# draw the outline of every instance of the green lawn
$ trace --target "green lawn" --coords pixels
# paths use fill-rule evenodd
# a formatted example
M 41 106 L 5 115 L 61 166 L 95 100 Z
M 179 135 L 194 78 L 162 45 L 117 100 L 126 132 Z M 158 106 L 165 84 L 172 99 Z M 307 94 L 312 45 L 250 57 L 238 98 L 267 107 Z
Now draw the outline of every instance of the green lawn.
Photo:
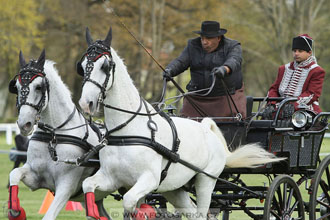
M 32 192 L 21 182 L 20 187 L 19 196 L 22 207 L 26 210 L 28 219 L 31 220 L 35 220 L 42 219 L 42 215 L 37 213 L 46 194 L 46 190 L 39 190 Z M 0 214 L 0 219 L 6 219 L 7 208 L 8 192 L 6 187 L 8 180 L 8 175 L 13 165 L 9 158 L 7 154 L 0 154 L 0 168 L 1 166 L 0 175 L 0 203 L 2 208 L 2 212 Z M 116 201 L 110 196 L 105 199 L 105 206 L 107 210 L 111 215 L 115 219 L 122 219 L 121 212 L 122 214 L 121 202 Z M 73 219 L 85 219 L 85 215 L 84 211 L 68 211 L 62 210 L 57 219 L 62 220 Z M 267 178 L 262 175 L 244 175 L 243 179 L 249 184 L 257 186 L 263 186 L 264 182 L 268 184 Z M 247 215 L 241 212 L 235 212 L 230 215 L 230 220 L 235 220 L 250 219 Z M 0 135 L 0 150 L 9 149 L 13 146 L 8 146 L 5 142 L 5 138 L 3 132 Z M 322 146 L 321 153 L 330 152 L 330 139 L 325 139 Z M 303 188 L 305 187 L 303 185 L 301 190 L 304 198 L 308 198 L 308 196 Z M 259 201 L 255 200 L 253 203 L 259 206 L 264 206 Z

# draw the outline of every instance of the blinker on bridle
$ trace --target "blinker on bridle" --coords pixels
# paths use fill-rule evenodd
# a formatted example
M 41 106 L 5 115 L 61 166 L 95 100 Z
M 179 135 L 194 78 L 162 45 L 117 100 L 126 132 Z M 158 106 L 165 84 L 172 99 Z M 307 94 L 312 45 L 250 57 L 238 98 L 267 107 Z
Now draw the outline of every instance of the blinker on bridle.
M 103 102 L 104 98 L 105 100 L 106 88 L 107 86 L 111 75 L 110 71 L 112 71 L 113 75 L 115 71 L 115 64 L 112 59 L 110 48 L 107 47 L 97 41 L 96 41 L 88 47 L 87 52 L 83 55 L 81 59 L 77 64 L 77 70 L 78 74 L 84 77 L 82 85 L 82 88 L 87 81 L 92 83 L 98 87 L 101 91 L 100 98 L 99 102 Z M 90 78 L 92 72 L 94 68 L 94 64 L 100 57 L 105 56 L 106 58 L 101 68 L 101 69 L 106 75 L 105 81 L 102 85 L 96 81 Z M 86 56 L 87 62 L 87 63 L 84 71 L 81 65 L 83 60 Z M 112 84 L 114 80 L 114 76 L 112 79 Z M 110 60 L 107 58 L 110 57 Z

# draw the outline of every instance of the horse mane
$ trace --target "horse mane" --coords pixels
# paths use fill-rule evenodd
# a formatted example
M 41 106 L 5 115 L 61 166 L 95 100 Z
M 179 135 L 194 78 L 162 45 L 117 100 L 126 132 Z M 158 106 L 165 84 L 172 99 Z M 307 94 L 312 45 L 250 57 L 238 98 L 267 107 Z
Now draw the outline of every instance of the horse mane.
M 130 74 L 129 74 L 126 66 L 123 59 L 119 56 L 115 50 L 111 47 L 111 53 L 113 60 L 114 61 L 116 65 L 115 70 L 115 74 L 119 73 L 126 73 L 125 75 L 122 74 L 121 75 L 121 77 L 125 77 L 126 74 L 129 81 L 125 80 L 122 82 L 127 83 L 132 83 L 133 86 L 137 93 L 139 94 L 138 90 L 134 84 L 134 82 L 130 76 Z
M 65 85 L 60 76 L 55 66 L 56 63 L 55 62 L 50 60 L 46 60 L 44 67 L 44 71 L 49 82 L 50 90 L 53 91 L 61 91 L 61 96 L 64 97 L 70 97 L 71 100 L 71 93 L 67 86 Z
M 123 60 L 112 47 L 111 49 L 111 53 L 113 60 L 114 61 L 116 65 L 116 69 L 119 68 L 119 71 L 123 71 L 128 72 L 127 69 L 126 65 L 125 65 Z

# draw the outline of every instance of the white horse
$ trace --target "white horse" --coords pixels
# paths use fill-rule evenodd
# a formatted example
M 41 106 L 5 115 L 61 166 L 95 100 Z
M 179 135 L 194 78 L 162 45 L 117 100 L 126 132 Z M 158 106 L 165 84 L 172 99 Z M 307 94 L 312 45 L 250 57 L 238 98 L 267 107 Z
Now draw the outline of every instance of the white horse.
M 56 138 L 59 135 L 69 135 L 71 138 L 80 139 L 77 143 L 90 143 L 92 146 L 98 144 L 98 138 L 95 132 L 86 124 L 86 120 L 76 109 L 76 107 L 72 101 L 70 92 L 63 82 L 54 66 L 55 63 L 49 60 L 45 61 L 45 52 L 43 51 L 37 61 L 33 60 L 26 64 L 21 52 L 20 55 L 20 62 L 21 68 L 20 73 L 11 82 L 9 87 L 10 91 L 18 95 L 17 103 L 19 111 L 17 123 L 22 134 L 27 135 L 32 133 L 34 126 L 40 117 L 39 123 L 45 123 L 49 129 L 60 127 L 56 132 Z M 24 210 L 20 205 L 18 197 L 18 185 L 21 180 L 33 191 L 42 188 L 48 189 L 55 193 L 55 197 L 50 207 L 42 219 L 47 220 L 54 220 L 69 199 L 74 196 L 73 200 L 80 201 L 85 201 L 81 192 L 82 181 L 87 177 L 90 176 L 95 172 L 95 168 L 91 167 L 80 167 L 54 161 L 56 156 L 61 160 L 70 160 L 81 156 L 87 151 L 80 147 L 69 142 L 65 143 L 58 142 L 53 144 L 54 148 L 52 157 L 49 150 L 50 143 L 37 140 L 32 138 L 29 143 L 29 147 L 27 153 L 27 161 L 23 167 L 14 169 L 10 174 L 10 181 L 8 209 L 9 209 L 8 216 L 10 220 L 22 220 L 26 219 Z M 103 201 L 104 195 L 100 194 L 97 198 L 97 205 L 103 216 L 108 216 L 103 207 Z M 86 142 L 82 141 L 85 135 L 88 129 L 88 136 Z M 39 127 L 34 134 L 41 131 Z M 76 129 L 69 129 L 76 127 Z
M 150 148 L 138 143 L 124 146 L 110 145 L 103 148 L 99 153 L 101 167 L 95 175 L 84 180 L 83 185 L 84 193 L 90 195 L 97 189 L 104 191 L 112 192 L 123 186 L 128 190 L 123 197 L 123 203 L 124 209 L 130 212 L 139 211 L 136 203 L 150 192 L 160 192 L 178 210 L 189 219 L 206 218 L 216 180 L 174 161 L 170 166 L 165 179 L 160 182 L 162 170 L 168 164 L 168 159 Z M 138 91 L 132 81 L 122 60 L 110 46 L 112 34 L 110 29 L 105 40 L 99 40 L 94 43 L 87 28 L 86 37 L 89 48 L 77 67 L 81 74 L 85 74 L 81 98 L 79 104 L 85 112 L 92 114 L 96 111 L 100 97 L 105 106 L 104 110 L 106 125 L 112 137 L 121 136 L 137 136 L 151 139 L 152 134 L 151 130 L 155 130 L 154 135 L 155 141 L 167 148 L 171 148 L 173 141 L 172 131 L 168 121 L 158 114 L 152 114 L 157 111 L 148 103 L 141 105 L 141 98 Z M 255 144 L 244 146 L 233 152 L 229 152 L 224 138 L 213 120 L 205 119 L 200 123 L 195 121 L 174 116 L 172 119 L 176 127 L 180 143 L 178 151 L 180 158 L 190 163 L 211 175 L 218 177 L 225 167 L 250 167 L 280 160 Z M 181 188 L 192 179 L 196 190 L 197 200 L 197 207 L 191 200 L 188 193 Z M 96 212 L 94 216 L 89 216 L 88 219 L 100 219 Z M 135 116 L 133 112 L 138 112 Z

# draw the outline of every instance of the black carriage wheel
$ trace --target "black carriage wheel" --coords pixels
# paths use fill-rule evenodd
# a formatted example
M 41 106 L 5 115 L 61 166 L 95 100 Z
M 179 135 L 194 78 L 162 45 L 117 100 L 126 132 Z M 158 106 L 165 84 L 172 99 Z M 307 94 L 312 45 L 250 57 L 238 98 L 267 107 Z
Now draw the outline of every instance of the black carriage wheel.
M 266 199 L 264 207 L 264 214 L 263 219 L 266 220 L 274 219 L 278 220 L 285 219 L 293 219 L 305 220 L 304 213 L 304 206 L 301 194 L 297 185 L 293 179 L 289 176 L 285 175 L 280 175 L 275 178 L 270 187 L 267 193 Z
M 330 155 L 323 159 L 318 168 L 311 181 L 312 183 L 311 189 L 312 189 L 309 202 L 309 219 L 311 220 L 322 219 L 326 220 L 330 220 L 330 174 L 329 170 L 330 164 Z

